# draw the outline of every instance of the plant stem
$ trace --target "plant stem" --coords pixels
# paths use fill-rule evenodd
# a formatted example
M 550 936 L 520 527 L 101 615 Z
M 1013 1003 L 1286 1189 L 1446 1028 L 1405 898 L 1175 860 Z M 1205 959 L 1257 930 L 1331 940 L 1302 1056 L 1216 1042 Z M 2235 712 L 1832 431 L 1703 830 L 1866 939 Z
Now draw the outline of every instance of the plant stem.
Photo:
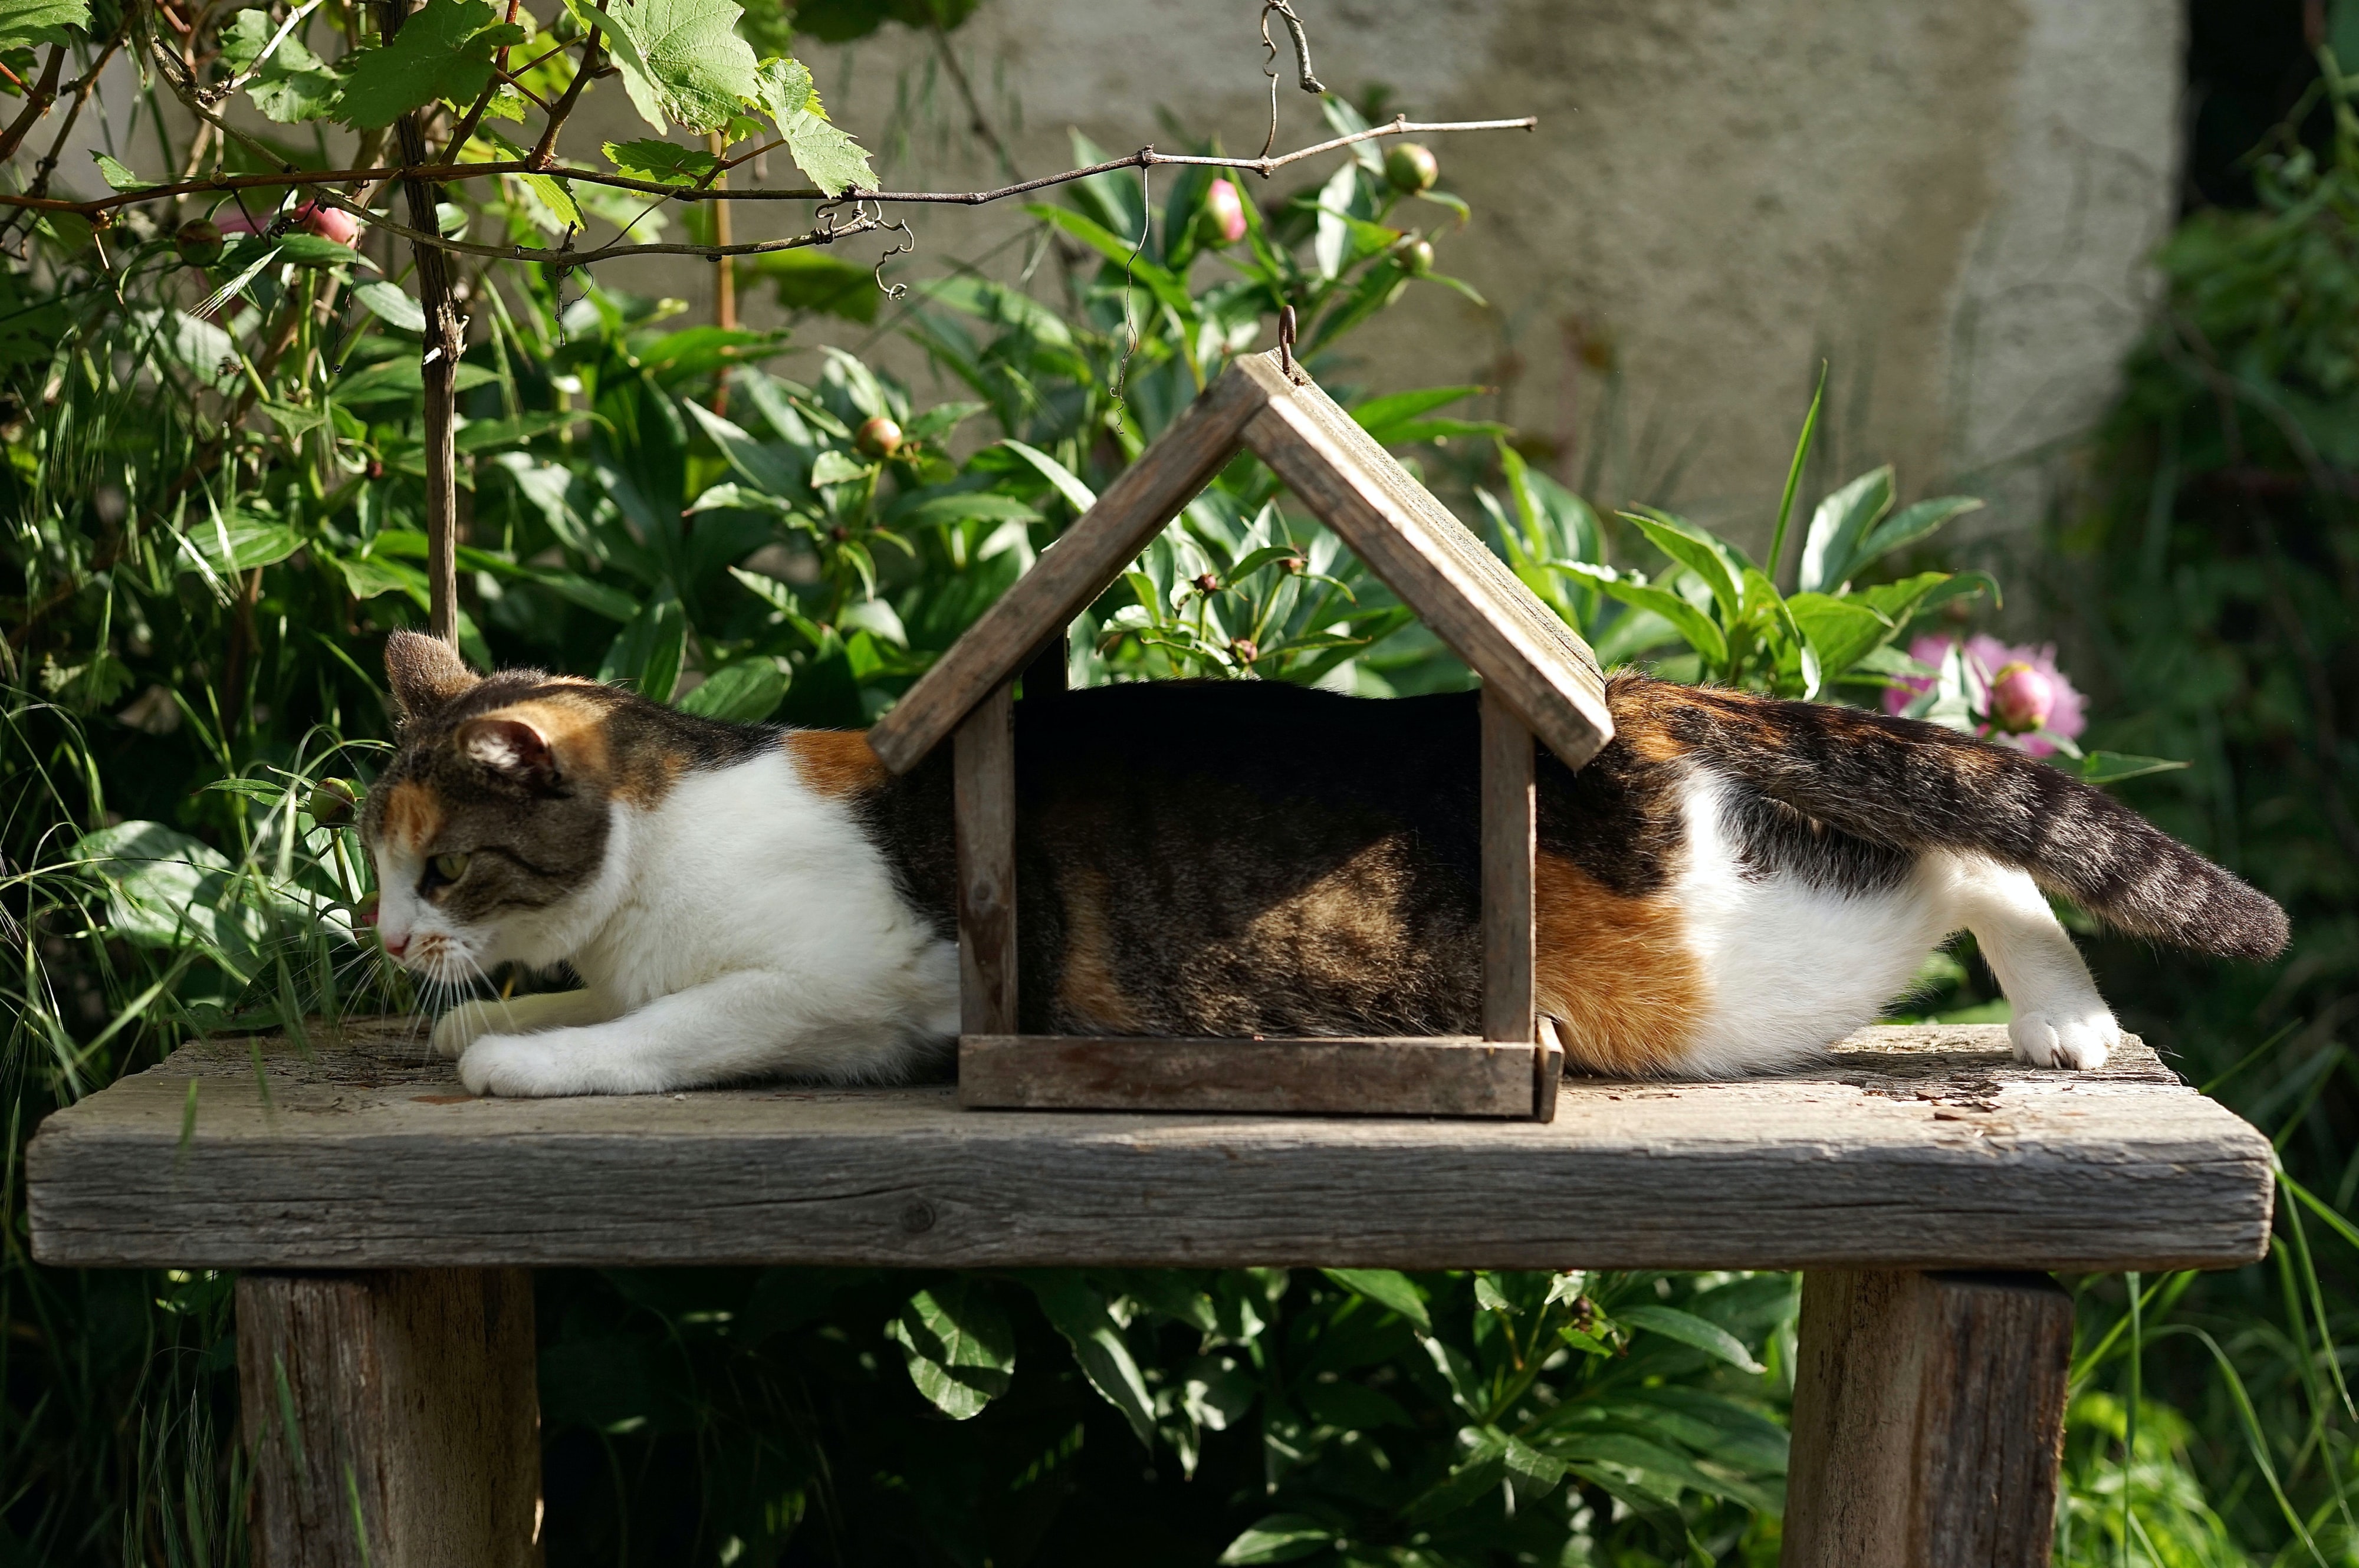
M 448 253 L 438 246 L 413 243 L 420 306 L 426 318 L 421 365 L 429 621 L 433 633 L 456 646 L 458 635 L 456 570 L 455 401 L 457 365 L 465 349 L 464 324 L 456 302 Z M 421 179 L 402 181 L 412 228 L 439 237 L 436 187 Z M 404 114 L 397 125 L 398 148 L 405 166 L 423 167 L 427 149 L 421 110 Z M 383 10 L 382 33 L 388 46 L 394 40 L 408 11 L 408 0 L 389 0 Z

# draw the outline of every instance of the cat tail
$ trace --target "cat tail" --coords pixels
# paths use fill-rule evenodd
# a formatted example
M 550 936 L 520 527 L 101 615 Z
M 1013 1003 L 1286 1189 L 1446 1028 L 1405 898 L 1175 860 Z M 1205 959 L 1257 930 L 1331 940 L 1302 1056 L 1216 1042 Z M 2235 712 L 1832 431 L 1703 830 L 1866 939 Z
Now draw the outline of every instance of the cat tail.
M 2274 900 L 2155 827 L 2117 800 L 2011 747 L 1984 742 L 1934 724 L 1822 703 L 1770 700 L 1650 682 L 1645 707 L 1677 750 L 1698 754 L 1718 770 L 1805 815 L 1857 837 L 1897 848 L 1976 853 L 2027 871 L 2039 885 L 2125 932 L 2223 957 L 2266 961 L 2282 952 L 2289 937 L 2288 919 Z

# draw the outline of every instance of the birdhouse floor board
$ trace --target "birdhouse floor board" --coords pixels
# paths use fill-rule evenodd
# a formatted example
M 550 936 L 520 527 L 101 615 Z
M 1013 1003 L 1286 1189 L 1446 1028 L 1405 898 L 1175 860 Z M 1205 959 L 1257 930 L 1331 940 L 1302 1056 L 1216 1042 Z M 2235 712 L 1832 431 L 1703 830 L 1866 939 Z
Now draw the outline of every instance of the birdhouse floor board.
M 960 1041 L 959 1103 L 972 1108 L 1389 1115 L 1533 1118 L 1540 1047 L 1461 1037 L 1266 1040 L 993 1035 L 969 1034 Z
M 753 1263 L 976 1267 L 1034 1265 L 2145 1269 L 2240 1265 L 2266 1251 L 2272 1191 L 2267 1141 L 2128 1040 L 2107 1069 L 2084 1074 L 2016 1065 L 2001 1028 L 1873 1029 L 1851 1038 L 1819 1069 L 1780 1079 L 1701 1083 L 1565 1080 L 1554 1122 L 962 1111 L 952 1084 L 857 1090 L 776 1085 L 672 1095 L 529 1100 L 471 1098 L 410 1019 L 348 1023 L 337 1040 L 315 1026 L 310 1055 L 277 1036 L 198 1042 L 47 1119 L 27 1154 L 34 1255 L 46 1264 L 310 1269 Z

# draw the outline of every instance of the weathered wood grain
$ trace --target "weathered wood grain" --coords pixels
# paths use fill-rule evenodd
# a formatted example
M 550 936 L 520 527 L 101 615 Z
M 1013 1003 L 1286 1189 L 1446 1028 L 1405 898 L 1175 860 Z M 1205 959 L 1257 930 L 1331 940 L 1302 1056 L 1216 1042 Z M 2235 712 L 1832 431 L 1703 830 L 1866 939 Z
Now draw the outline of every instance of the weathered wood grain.
M 1486 686 L 1481 702 L 1481 901 L 1484 959 L 1484 1038 L 1493 1040 L 1534 1041 L 1538 1037 L 1535 1007 L 1535 893 L 1536 815 L 1534 742 L 1530 732 L 1506 702 Z
M 2266 1250 L 2272 1193 L 2267 1139 L 2174 1076 L 2134 1040 L 2093 1074 L 2017 1067 L 1997 1027 L 1865 1030 L 1832 1052 L 1826 1066 L 1782 1079 L 1686 1084 L 1567 1078 L 1554 1123 L 961 1111 L 951 1084 L 890 1089 L 756 1088 L 663 1096 L 473 1100 L 408 1021 L 348 1026 L 339 1044 L 315 1028 L 310 1060 L 282 1040 L 197 1043 L 48 1119 L 27 1157 L 32 1247 L 48 1264 L 245 1268 L 756 1262 L 953 1266 L 1109 1264 L 1558 1268 L 1981 1267 L 2104 1269 L 2235 1266 Z M 181 1127 L 192 1080 L 198 1105 L 185 1146 Z
M 1016 872 L 1016 797 L 1012 685 L 1002 683 L 962 720 L 956 732 L 954 763 L 954 834 L 959 879 L 958 921 L 960 952 L 962 1030 L 1003 1033 L 1016 1029 L 1017 1011 L 1017 951 Z
M 961 1039 L 958 1103 L 974 1108 L 1323 1114 L 1525 1118 L 1533 1116 L 1536 1046 L 1448 1037 L 1378 1038 L 1196 1039 L 969 1034 Z
M 2049 1559 L 2073 1315 L 2071 1297 L 2044 1275 L 1832 1270 L 1806 1275 L 1799 1344 L 1783 1568 L 2044 1568 Z
M 533 1299 L 529 1275 L 516 1269 L 408 1269 L 325 1274 L 245 1273 L 237 1282 L 237 1334 L 242 1428 L 253 1465 L 252 1546 L 259 1568 L 444 1568 L 451 1564 L 520 1568 L 538 1563 L 539 1479 Z
M 871 745 L 888 768 L 905 773 L 939 744 L 989 691 L 1013 679 L 1047 633 L 1065 626 L 1121 572 L 1234 454 L 1243 425 L 1266 397 L 1258 383 L 1234 372 L 1224 374 L 1100 495 L 1096 504 L 1053 543 L 868 733 Z
M 1581 767 L 1611 739 L 1613 728 L 1595 658 L 1579 637 L 1316 384 L 1289 383 L 1269 356 L 1246 356 L 1234 367 L 1264 387 L 1268 400 L 1245 426 L 1245 441 L 1441 640 L 1468 663 L 1569 767 Z

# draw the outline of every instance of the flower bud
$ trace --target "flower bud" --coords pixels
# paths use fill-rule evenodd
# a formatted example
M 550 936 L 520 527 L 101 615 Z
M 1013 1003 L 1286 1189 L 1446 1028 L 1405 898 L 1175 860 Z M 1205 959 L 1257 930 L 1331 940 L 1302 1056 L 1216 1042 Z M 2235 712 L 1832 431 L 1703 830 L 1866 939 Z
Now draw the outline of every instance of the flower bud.
M 889 459 L 899 450 L 903 441 L 903 432 L 896 421 L 883 414 L 867 419 L 857 428 L 854 437 L 855 447 L 863 455 L 875 459 Z
M 1241 664 L 1249 665 L 1256 661 L 1259 656 L 1259 648 L 1252 637 L 1236 637 L 1230 642 L 1230 651 Z
M 1409 195 L 1431 189 L 1438 180 L 1438 161 L 1430 149 L 1418 143 L 1404 142 L 1394 145 L 1387 152 L 1384 161 L 1386 178 L 1395 190 Z
M 1436 256 L 1432 245 L 1424 239 L 1411 237 L 1395 245 L 1395 255 L 1399 266 L 1411 277 L 1425 277 L 1430 273 Z
M 1216 248 L 1235 243 L 1244 238 L 1247 231 L 1247 222 L 1242 197 L 1234 184 L 1227 179 L 1213 179 L 1208 187 L 1199 223 L 1200 237 L 1204 244 Z
M 1993 675 L 1987 694 L 1990 721 L 2007 734 L 2024 734 L 2038 731 L 2046 726 L 2055 704 L 2056 689 L 2050 677 L 2028 663 L 2018 661 L 2005 666 Z
M 350 246 L 357 240 L 361 226 L 359 220 L 347 211 L 313 201 L 298 207 L 295 214 L 301 226 L 310 234 L 336 244 Z
M 309 812 L 317 824 L 327 827 L 342 826 L 350 822 L 359 797 L 357 787 L 350 780 L 333 777 L 321 779 L 312 790 L 308 802 Z
M 219 259 L 224 249 L 223 232 L 217 224 L 209 220 L 194 219 L 181 224 L 174 231 L 173 243 L 180 260 L 190 267 L 208 267 Z
M 1219 591 L 1221 586 L 1218 578 L 1210 572 L 1198 575 L 1193 581 L 1193 584 L 1200 593 L 1209 595 Z

